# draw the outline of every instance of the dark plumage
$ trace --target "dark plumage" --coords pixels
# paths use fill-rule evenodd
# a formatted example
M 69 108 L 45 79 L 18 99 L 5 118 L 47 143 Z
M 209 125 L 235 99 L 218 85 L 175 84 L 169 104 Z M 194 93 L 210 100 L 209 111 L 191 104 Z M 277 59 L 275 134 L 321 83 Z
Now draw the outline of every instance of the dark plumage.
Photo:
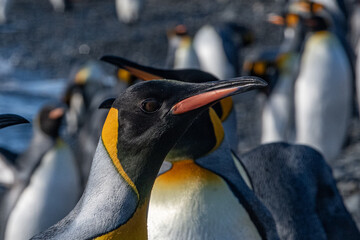
M 309 147 L 300 145 L 293 145 L 285 143 L 273 143 L 260 146 L 249 152 L 242 155 L 241 160 L 247 169 L 253 185 L 255 194 L 259 197 L 272 214 L 277 225 L 277 229 L 281 239 L 347 239 L 351 240 L 360 239 L 360 234 L 351 216 L 346 209 L 343 203 L 342 198 L 337 190 L 336 183 L 332 176 L 332 171 L 320 153 Z

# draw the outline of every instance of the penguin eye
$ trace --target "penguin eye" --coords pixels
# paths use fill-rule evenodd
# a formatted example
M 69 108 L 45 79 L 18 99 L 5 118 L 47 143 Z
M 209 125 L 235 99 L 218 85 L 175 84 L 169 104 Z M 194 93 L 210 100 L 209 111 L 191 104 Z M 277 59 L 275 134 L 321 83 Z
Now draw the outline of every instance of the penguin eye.
M 157 111 L 161 107 L 161 103 L 155 99 L 151 98 L 152 99 L 146 99 L 146 100 L 142 102 L 141 108 L 144 112 L 148 113 L 152 113 Z

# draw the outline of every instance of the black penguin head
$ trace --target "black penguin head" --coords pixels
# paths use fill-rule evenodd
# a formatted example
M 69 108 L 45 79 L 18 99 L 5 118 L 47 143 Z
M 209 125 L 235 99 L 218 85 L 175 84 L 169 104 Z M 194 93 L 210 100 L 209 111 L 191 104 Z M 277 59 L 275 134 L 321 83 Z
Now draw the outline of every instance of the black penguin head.
M 128 72 L 130 75 L 146 81 L 150 80 L 163 79 L 170 79 L 183 82 L 196 83 L 200 83 L 212 81 L 217 81 L 217 78 L 211 74 L 197 69 L 162 69 L 145 66 L 120 57 L 114 56 L 103 56 L 100 60 L 107 62 L 116 66 L 121 70 Z M 224 120 L 229 115 L 232 108 L 232 101 L 230 97 L 229 99 L 225 99 L 213 105 L 213 107 L 220 119 Z M 204 114 L 207 116 L 209 114 Z
M 38 122 L 40 130 L 47 135 L 55 139 L 55 138 L 59 136 L 59 131 L 65 111 L 65 109 L 61 107 L 52 105 L 45 105 L 40 111 L 37 117 Z
M 101 138 L 104 145 L 110 156 L 115 156 L 119 159 L 124 170 L 137 188 L 141 199 L 146 198 L 152 187 L 152 180 L 154 180 L 166 155 L 175 144 L 178 139 L 184 134 L 195 118 L 217 101 L 232 95 L 255 88 L 266 86 L 266 83 L 261 79 L 253 77 L 244 77 L 237 79 L 204 83 L 187 83 L 171 80 L 161 80 L 141 82 L 134 85 L 126 89 L 113 103 L 110 109 L 102 131 Z M 103 106 L 109 106 L 111 101 L 107 101 Z
M 28 123 L 29 123 L 29 121 L 22 117 L 18 115 L 12 114 L 0 114 L 0 129 L 10 126 L 19 124 Z
M 313 32 L 324 31 L 329 29 L 329 25 L 328 21 L 324 18 L 320 16 L 314 15 L 306 19 L 304 19 L 305 23 L 305 25 L 307 28 L 308 32 Z
M 261 50 L 255 51 L 246 58 L 243 67 L 243 75 L 251 75 L 259 77 L 265 80 L 269 84 L 267 88 L 259 89 L 263 92 L 268 96 L 270 95 L 272 90 L 275 86 L 278 78 L 279 72 L 279 68 L 278 59 L 280 55 L 279 49 L 259 49 Z
M 241 77 L 236 79 L 203 83 L 187 83 L 171 80 L 162 80 L 142 82 L 129 87 L 126 91 L 113 102 L 111 109 L 117 112 L 116 118 L 119 125 L 118 129 L 118 133 L 119 142 L 123 142 L 123 145 L 130 149 L 135 145 L 144 146 L 152 144 L 157 137 L 166 141 L 161 143 L 164 146 L 171 144 L 170 135 L 181 135 L 194 119 L 198 115 L 215 103 L 227 97 L 256 88 L 263 87 L 267 85 L 262 79 L 255 77 Z

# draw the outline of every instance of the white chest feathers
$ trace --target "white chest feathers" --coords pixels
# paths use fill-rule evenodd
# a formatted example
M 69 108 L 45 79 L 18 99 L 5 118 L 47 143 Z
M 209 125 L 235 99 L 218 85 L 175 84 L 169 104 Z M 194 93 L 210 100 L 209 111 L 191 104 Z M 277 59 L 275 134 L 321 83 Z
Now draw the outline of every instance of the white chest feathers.
M 46 229 L 66 216 L 75 205 L 81 193 L 80 188 L 79 174 L 77 170 L 73 156 L 68 146 L 63 143 L 61 143 L 45 154 L 39 167 L 35 171 L 28 186 L 21 195 L 8 220 L 5 239 L 10 240 L 28 239 L 39 232 Z
M 247 212 L 235 197 L 227 185 L 225 181 L 213 173 L 196 165 L 193 160 L 185 160 L 173 163 L 172 169 L 158 177 L 153 188 L 150 203 L 148 221 L 149 239 L 153 240 L 170 239 L 174 240 L 193 239 L 251 239 L 253 240 L 261 238 L 255 226 L 251 220 Z

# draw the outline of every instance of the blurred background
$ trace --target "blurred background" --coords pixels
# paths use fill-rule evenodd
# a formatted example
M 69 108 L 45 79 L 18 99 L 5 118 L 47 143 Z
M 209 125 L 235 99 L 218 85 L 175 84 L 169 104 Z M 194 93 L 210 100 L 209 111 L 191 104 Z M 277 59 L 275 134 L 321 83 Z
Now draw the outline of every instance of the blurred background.
M 114 0 L 71 0 L 72 8 L 63 12 L 55 11 L 49 0 L 11 0 L 8 9 L 6 23 L 0 25 L 0 113 L 16 113 L 31 121 L 44 103 L 58 101 L 63 95 L 66 87 L 79 65 L 89 60 L 97 60 L 104 55 L 114 55 L 123 57 L 145 65 L 156 67 L 165 67 L 168 50 L 167 32 L 180 24 L 185 25 L 191 37 L 205 24 L 213 24 L 230 20 L 247 27 L 254 32 L 254 43 L 242 48 L 239 55 L 238 69 L 241 73 L 244 60 L 256 49 L 278 46 L 282 42 L 284 29 L 267 21 L 270 13 L 282 13 L 285 1 L 265 0 L 199 0 L 193 1 L 165 0 L 145 0 L 137 21 L 130 23 L 119 21 Z M 345 200 L 346 205 L 360 227 L 360 131 L 359 118 L 355 115 L 351 120 L 346 147 L 342 150 L 340 155 L 331 163 L 338 186 Z M 261 142 L 261 115 L 262 103 L 252 92 L 238 99 L 236 106 L 238 119 L 239 153 L 255 148 Z M 25 150 L 29 143 L 32 133 L 32 125 L 20 125 L 1 130 L 0 146 L 19 153 Z M 114 67 L 98 61 L 111 82 L 115 72 Z M 355 1 L 346 0 L 345 3 L 349 13 L 354 9 Z

